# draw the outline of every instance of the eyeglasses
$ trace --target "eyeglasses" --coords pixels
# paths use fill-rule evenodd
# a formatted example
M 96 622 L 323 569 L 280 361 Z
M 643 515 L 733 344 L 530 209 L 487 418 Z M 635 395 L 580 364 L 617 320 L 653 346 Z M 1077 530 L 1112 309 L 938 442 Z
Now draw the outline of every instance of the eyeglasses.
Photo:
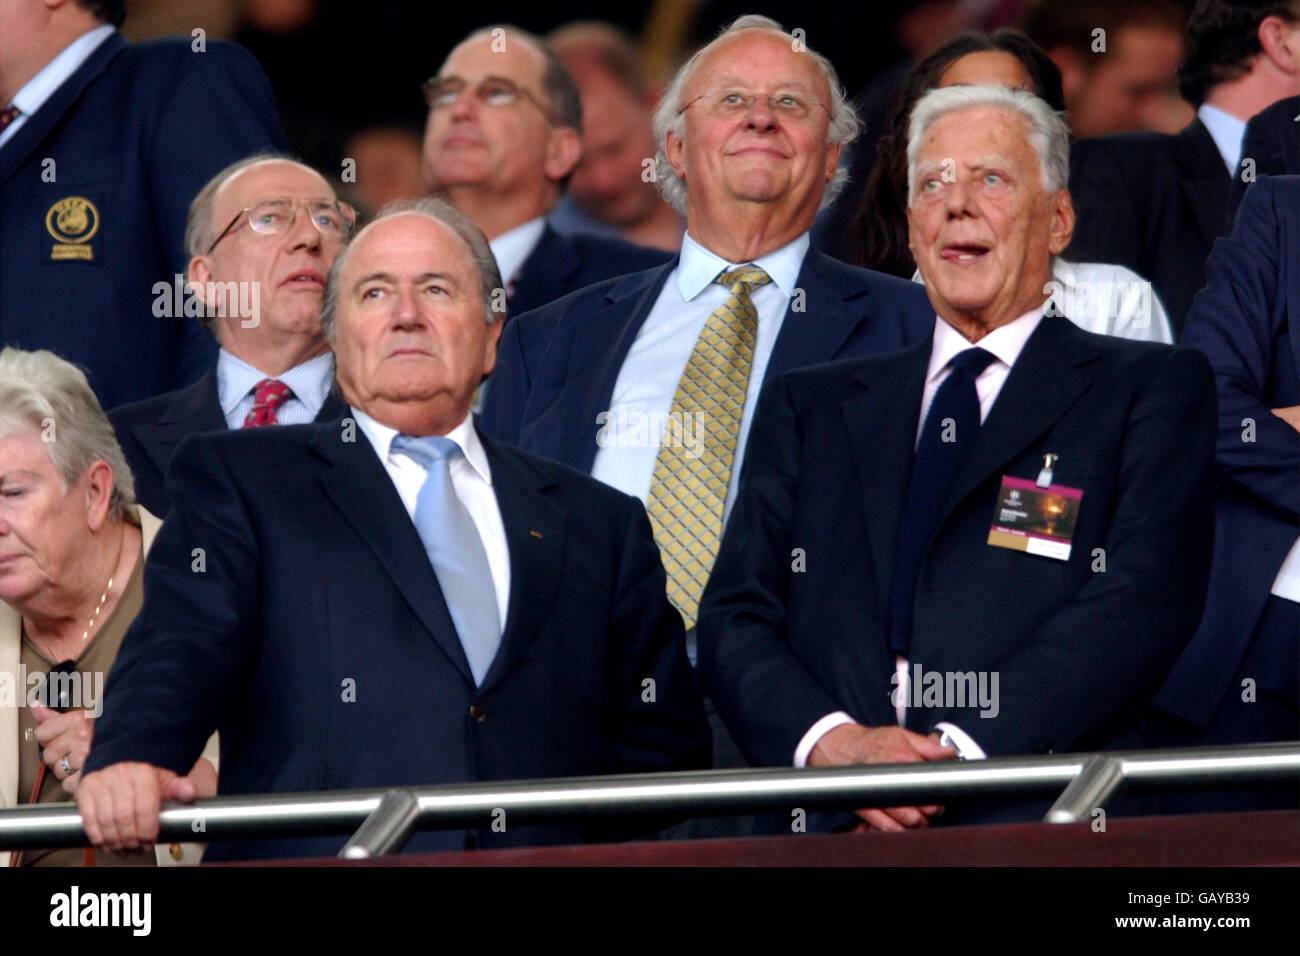
M 526 89 L 505 78 L 489 76 L 472 89 L 480 104 L 495 108 L 509 107 L 522 99 L 532 104 L 539 110 L 551 125 L 555 125 L 552 110 L 537 97 Z M 432 77 L 422 85 L 425 100 L 430 109 L 446 109 L 456 104 L 468 87 L 461 79 Z
M 814 105 L 820 107 L 830 116 L 830 109 L 807 93 L 791 91 L 780 91 L 769 94 L 758 94 L 736 89 L 708 91 L 694 98 L 678 110 L 679 116 L 691 106 L 703 100 L 707 112 L 716 118 L 725 119 L 737 118 L 748 114 L 756 102 L 766 101 L 772 112 L 787 119 L 800 121 L 808 119 Z
M 251 206 L 242 208 L 211 244 L 205 254 L 210 254 L 217 244 L 231 232 L 245 215 L 251 229 L 258 234 L 269 235 L 284 233 L 293 225 L 300 204 L 308 210 L 310 221 L 323 238 L 338 241 L 344 241 L 355 226 L 357 215 L 355 209 L 345 202 L 328 200 L 302 201 L 275 198 L 260 201 Z

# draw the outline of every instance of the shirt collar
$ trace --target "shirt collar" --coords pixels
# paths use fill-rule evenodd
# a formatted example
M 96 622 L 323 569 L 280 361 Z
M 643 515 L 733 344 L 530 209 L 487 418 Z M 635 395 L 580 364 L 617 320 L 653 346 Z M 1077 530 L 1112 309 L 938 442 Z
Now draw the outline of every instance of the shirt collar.
M 489 241 L 489 245 L 497 262 L 503 282 L 508 283 L 517 278 L 523 265 L 539 241 L 545 228 L 545 217 L 536 217 L 504 233 Z
M 468 415 L 461 423 L 444 436 L 459 444 L 465 458 L 485 484 L 491 485 L 492 481 L 488 459 L 473 423 L 472 415 Z M 394 454 L 391 447 L 393 440 L 402 434 L 395 429 L 378 421 L 352 405 L 352 413 L 357 423 L 382 461 L 390 461 Z
M 1229 175 L 1235 175 L 1241 157 L 1242 143 L 1247 123 L 1230 114 L 1204 102 L 1198 109 L 1197 115 L 1210 134 L 1227 167 Z
M 748 263 L 731 263 L 710 251 L 695 241 L 688 232 L 684 235 L 676 277 L 677 286 L 684 300 L 691 301 L 713 282 L 722 271 L 737 268 Z M 784 246 L 751 260 L 753 264 L 763 269 L 782 293 L 788 297 L 792 295 L 810 243 L 809 232 L 804 232 Z
M 294 367 L 277 376 L 269 376 L 222 348 L 218 352 L 217 375 L 218 398 L 223 414 L 227 417 L 258 383 L 267 378 L 274 378 L 289 387 L 294 397 L 303 403 L 314 416 L 319 413 L 333 384 L 334 360 L 333 353 L 329 351 Z
M 114 26 L 103 24 L 84 34 L 69 44 L 52 59 L 15 94 L 12 102 L 26 117 L 34 114 L 58 88 L 72 76 L 101 44 L 116 32 Z
M 1011 368 L 1044 315 L 1044 306 L 1039 306 L 1014 320 L 991 331 L 976 343 L 972 343 L 940 317 L 936 317 L 931 353 L 926 379 L 927 384 L 932 383 L 958 353 L 973 347 L 981 348 L 993 354 L 996 360 Z

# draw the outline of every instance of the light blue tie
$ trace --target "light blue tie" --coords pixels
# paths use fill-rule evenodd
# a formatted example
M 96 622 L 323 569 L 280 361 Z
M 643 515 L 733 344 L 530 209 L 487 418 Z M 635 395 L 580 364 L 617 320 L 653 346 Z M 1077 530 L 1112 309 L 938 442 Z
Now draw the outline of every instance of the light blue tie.
M 455 493 L 449 469 L 450 460 L 463 453 L 459 445 L 451 439 L 438 436 L 418 438 L 400 435 L 393 440 L 393 448 L 429 469 L 419 493 L 414 515 L 414 523 L 430 560 L 477 685 L 481 685 L 500 644 L 501 632 L 495 591 L 487 554 L 477 529 L 468 511 Z

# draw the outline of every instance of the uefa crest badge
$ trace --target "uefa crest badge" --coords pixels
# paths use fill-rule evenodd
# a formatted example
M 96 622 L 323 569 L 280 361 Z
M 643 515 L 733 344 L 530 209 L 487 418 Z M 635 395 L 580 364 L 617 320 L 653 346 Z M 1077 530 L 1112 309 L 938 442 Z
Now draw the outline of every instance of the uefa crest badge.
M 98 211 L 92 202 L 80 196 L 70 196 L 60 200 L 49 208 L 45 221 L 47 231 L 56 240 L 50 252 L 52 260 L 93 260 L 93 251 L 89 242 L 99 229 L 100 219 Z

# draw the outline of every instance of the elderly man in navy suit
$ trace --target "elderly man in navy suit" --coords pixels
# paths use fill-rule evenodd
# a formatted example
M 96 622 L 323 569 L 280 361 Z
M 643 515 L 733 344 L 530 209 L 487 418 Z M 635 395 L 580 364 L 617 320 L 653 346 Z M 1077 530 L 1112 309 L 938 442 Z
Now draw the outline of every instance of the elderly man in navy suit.
M 670 597 L 683 615 L 692 647 L 699 601 L 733 502 L 758 391 L 768 377 L 793 367 L 900 348 L 927 335 L 933 317 L 920 287 L 839 262 L 813 249 L 808 235 L 814 218 L 844 184 L 837 160 L 859 127 L 830 63 L 765 17 L 743 16 L 683 66 L 662 99 L 655 118 L 659 187 L 688 222 L 680 256 L 671 263 L 593 286 L 512 322 L 503 335 L 500 366 L 489 384 L 482 416 L 486 432 L 579 469 L 646 502 L 668 572 Z M 718 724 L 718 760 L 723 766 L 743 763 Z
M 680 618 L 664 596 L 664 571 L 639 502 L 587 477 L 479 435 L 469 411 L 475 389 L 492 367 L 502 321 L 490 308 L 500 277 L 485 238 L 446 202 L 423 200 L 396 205 L 360 231 L 330 272 L 322 320 L 335 348 L 338 382 L 351 410 L 341 422 L 190 436 L 177 450 L 168 478 L 173 505 L 146 567 L 146 601 L 108 679 L 105 706 L 78 793 L 88 835 L 95 844 L 129 847 L 155 838 L 159 800 L 194 795 L 175 773 L 189 767 L 212 729 L 221 728 L 221 794 L 377 787 L 700 768 L 710 762 L 708 726 L 685 652 Z M 597 824 L 522 827 L 485 819 L 480 830 L 418 834 L 409 847 L 423 850 L 573 841 L 610 833 Z M 211 844 L 208 860 L 336 853 L 341 836 Z M 196 571 L 194 549 L 203 549 L 204 567 Z
M 198 322 L 214 336 L 220 347 L 216 364 L 191 386 L 114 409 L 109 415 L 136 480 L 137 499 L 154 515 L 165 517 L 170 508 L 164 482 L 170 458 L 181 438 L 196 432 L 337 420 L 347 407 L 332 391 L 335 363 L 318 319 L 327 272 L 355 224 L 353 208 L 338 201 L 329 182 L 313 169 L 280 155 L 255 155 L 232 164 L 212 178 L 194 198 L 187 221 L 188 283 L 161 286 L 158 294 L 168 300 L 198 298 Z
M 664 262 L 670 253 L 603 237 L 563 235 L 545 222 L 581 156 L 581 106 L 577 88 L 556 55 L 536 36 L 513 27 L 490 27 L 475 32 L 458 44 L 424 88 L 429 110 L 423 146 L 425 179 L 432 191 L 451 202 L 487 235 L 503 277 L 504 304 L 512 317 L 548 303 L 588 284 Z
M 0 268 L 4 280 L 0 311 L 0 343 L 27 349 L 48 348 L 88 370 L 90 382 L 104 409 L 193 383 L 212 363 L 215 351 L 211 338 L 191 320 L 159 305 L 153 289 L 187 272 L 183 235 L 187 206 L 205 182 L 221 167 L 259 150 L 286 148 L 273 97 L 261 65 L 242 48 L 198 37 L 168 38 L 129 45 L 114 28 L 124 17 L 124 0 L 15 0 L 5 3 L 0 42 Z
M 1062 316 L 1045 315 L 1051 257 L 1066 247 L 1075 221 L 1067 189 L 1068 135 L 1062 119 L 1033 94 L 1011 88 L 956 86 L 929 92 L 912 112 L 908 150 L 910 243 L 936 314 L 930 338 L 902 352 L 787 373 L 769 383 L 760 402 L 736 508 L 704 600 L 699 627 L 700 674 L 705 688 L 749 759 L 764 765 L 848 765 L 1057 752 L 1102 746 L 1131 723 L 1194 631 L 1205 595 L 1211 556 L 1215 398 L 1209 365 L 1199 352 L 1087 333 Z M 927 825 L 939 807 L 859 810 L 860 826 L 894 829 Z M 988 820 L 1036 812 L 1024 806 L 950 807 L 945 819 Z

